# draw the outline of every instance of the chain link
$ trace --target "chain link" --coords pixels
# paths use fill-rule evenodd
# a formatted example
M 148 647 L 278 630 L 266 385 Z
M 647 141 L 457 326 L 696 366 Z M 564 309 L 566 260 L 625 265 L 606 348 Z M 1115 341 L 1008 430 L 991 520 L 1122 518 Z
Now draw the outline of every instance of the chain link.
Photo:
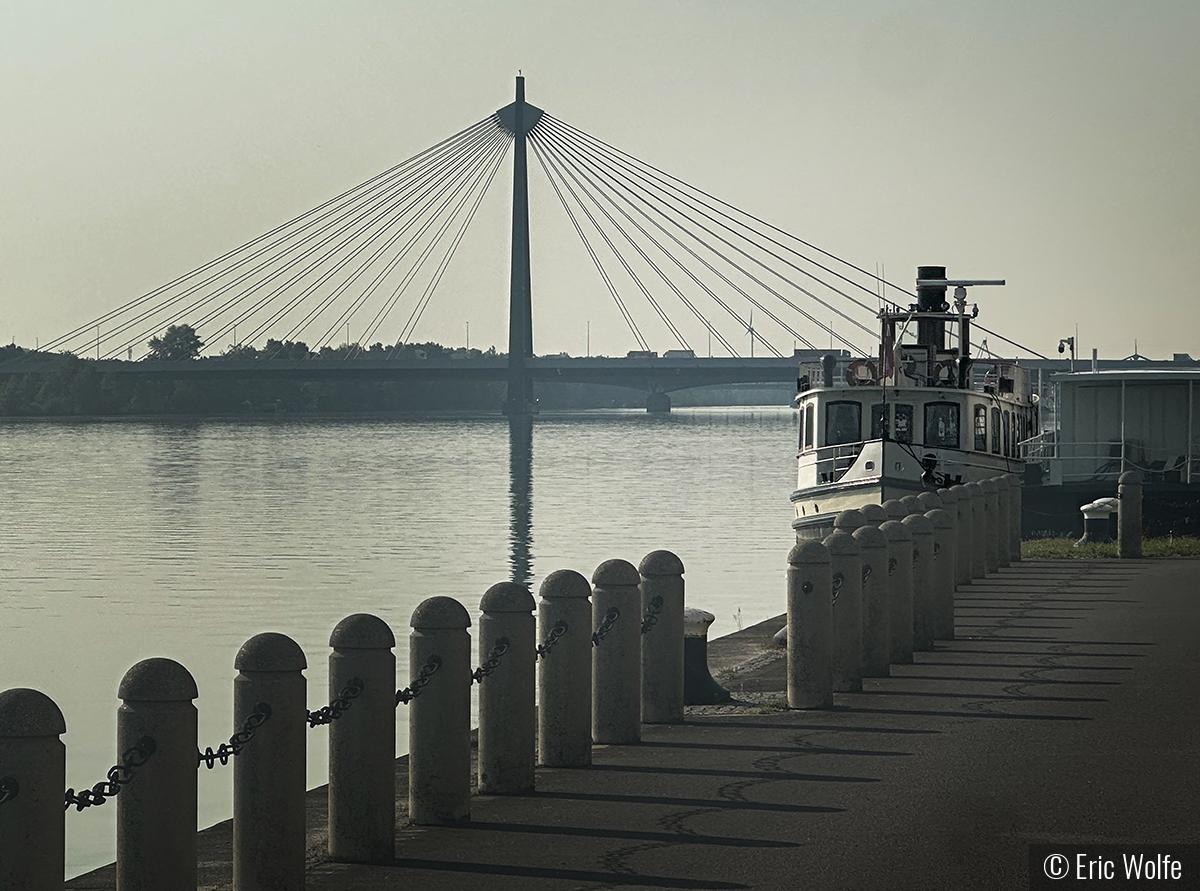
M 481 683 L 483 679 L 493 673 L 500 663 L 501 659 L 508 651 L 510 643 L 507 637 L 501 637 L 496 640 L 495 645 L 489 653 L 483 664 L 472 672 L 472 682 Z
M 412 684 L 396 693 L 396 705 L 409 703 L 417 697 L 428 683 L 431 677 L 442 666 L 442 661 L 438 655 L 431 655 L 422 666 Z
M 9 776 L 0 777 L 0 805 L 16 797 L 19 792 L 19 784 L 15 777 Z
M 341 717 L 343 713 L 350 708 L 354 700 L 363 692 L 364 684 L 362 680 L 353 676 L 337 697 L 328 705 L 321 708 L 316 712 L 308 711 L 306 718 L 310 728 L 314 728 L 320 725 L 328 724 Z
M 657 594 L 649 603 L 645 612 L 641 627 L 641 632 L 643 635 L 648 633 L 658 622 L 658 616 L 662 609 L 663 605 L 663 597 Z
M 107 781 L 100 781 L 91 788 L 82 790 L 76 795 L 74 788 L 68 788 L 64 795 L 64 811 L 74 805 L 79 812 L 88 807 L 103 805 L 108 798 L 116 796 L 120 791 L 121 787 L 131 781 L 137 769 L 145 765 L 156 749 L 156 744 L 152 737 L 144 736 L 131 748 L 123 754 L 119 763 L 110 768 L 107 774 Z
M 245 720 L 241 730 L 234 733 L 227 743 L 222 743 L 215 752 L 211 747 L 206 747 L 203 752 L 198 752 L 197 768 L 203 763 L 208 769 L 213 769 L 218 760 L 222 765 L 227 765 L 230 757 L 236 756 L 253 737 L 256 730 L 269 719 L 272 713 L 271 707 L 265 702 L 256 703 L 254 710 Z
M 538 645 L 535 660 L 539 658 L 546 658 L 558 641 L 569 629 L 569 625 L 565 620 L 559 619 L 555 624 L 549 633 L 544 643 Z
M 620 610 L 615 606 L 608 609 L 601 623 L 592 636 L 592 647 L 598 646 L 610 631 L 617 620 L 620 616 Z

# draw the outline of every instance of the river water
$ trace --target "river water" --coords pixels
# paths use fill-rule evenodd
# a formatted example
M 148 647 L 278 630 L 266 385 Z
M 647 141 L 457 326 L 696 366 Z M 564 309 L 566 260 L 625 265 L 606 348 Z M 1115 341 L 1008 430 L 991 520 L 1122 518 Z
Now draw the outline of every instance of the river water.
M 289 633 L 307 652 L 310 708 L 326 703 L 328 635 L 341 617 L 367 611 L 388 621 L 396 634 L 400 684 L 406 683 L 408 618 L 422 598 L 445 594 L 462 600 L 476 621 L 479 597 L 491 584 L 517 577 L 537 586 L 550 571 L 571 567 L 588 576 L 601 561 L 619 556 L 634 563 L 654 548 L 672 549 L 684 560 L 687 602 L 715 613 L 714 637 L 782 612 L 794 473 L 795 419 L 788 408 L 703 408 L 652 417 L 640 411 L 543 415 L 534 420 L 529 441 L 498 417 L 274 418 L 0 422 L 0 689 L 34 686 L 54 698 L 66 716 L 67 783 L 79 790 L 101 780 L 115 759 L 116 690 L 123 673 L 139 659 L 166 655 L 186 665 L 197 680 L 201 745 L 216 745 L 231 733 L 233 658 L 242 641 L 261 630 Z M 67 813 L 68 876 L 111 861 L 115 848 L 115 805 Z M 199 825 L 208 826 L 231 814 L 232 769 L 201 770 Z M 326 782 L 326 729 L 309 733 L 309 786 Z M 399 708 L 398 746 L 407 746 L 406 713 Z

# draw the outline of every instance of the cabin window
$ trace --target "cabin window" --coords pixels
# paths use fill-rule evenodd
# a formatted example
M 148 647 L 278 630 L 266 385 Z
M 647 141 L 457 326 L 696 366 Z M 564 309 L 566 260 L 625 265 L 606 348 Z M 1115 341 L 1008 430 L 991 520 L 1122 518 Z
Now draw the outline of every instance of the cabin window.
M 826 445 L 860 442 L 861 438 L 861 422 L 862 404 L 855 401 L 833 401 L 826 404 L 825 439 Z
M 959 448 L 959 404 L 939 401 L 925 404 L 925 418 L 924 445 L 928 447 L 938 447 Z
M 1011 432 L 1011 412 L 1005 411 L 1003 414 L 1003 427 L 1004 455 L 1011 456 L 1013 451 L 1012 447 Z
M 805 449 L 812 448 L 814 440 L 814 406 L 810 403 L 805 406 L 803 417 L 803 445 Z
M 1001 450 L 1000 443 L 1000 434 L 1001 430 L 1000 413 L 999 409 L 992 408 L 991 413 L 991 452 L 995 454 L 999 454 Z
M 914 406 L 910 404 L 894 404 L 894 440 L 902 443 L 913 443 L 913 428 Z
M 870 439 L 882 439 L 886 438 L 889 432 L 888 413 L 886 404 L 876 404 L 871 406 L 870 411 L 871 426 Z
M 983 405 L 976 405 L 974 409 L 974 450 L 984 452 L 987 450 L 987 407 Z

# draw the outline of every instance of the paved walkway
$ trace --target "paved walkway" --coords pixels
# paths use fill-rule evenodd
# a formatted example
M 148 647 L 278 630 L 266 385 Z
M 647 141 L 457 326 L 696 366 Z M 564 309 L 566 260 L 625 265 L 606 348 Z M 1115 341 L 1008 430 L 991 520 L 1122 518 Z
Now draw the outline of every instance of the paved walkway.
M 834 709 L 794 713 L 782 709 L 783 661 L 767 642 L 779 619 L 711 644 L 711 663 L 721 667 L 753 659 L 754 669 L 728 675 L 728 684 L 747 704 L 691 709 L 684 725 L 645 727 L 641 746 L 596 747 L 590 770 L 542 769 L 533 797 L 476 797 L 469 828 L 400 828 L 396 862 L 371 867 L 320 862 L 321 792 L 310 793 L 313 859 L 307 889 L 521 889 L 626 888 L 1010 889 L 1027 887 L 1027 850 L 1032 842 L 1200 842 L 1200 561 L 1029 561 L 961 591 L 956 602 L 959 636 L 853 695 L 839 695 Z M 228 888 L 228 823 L 204 832 L 203 888 Z M 70 883 L 69 888 L 112 888 L 111 867 Z

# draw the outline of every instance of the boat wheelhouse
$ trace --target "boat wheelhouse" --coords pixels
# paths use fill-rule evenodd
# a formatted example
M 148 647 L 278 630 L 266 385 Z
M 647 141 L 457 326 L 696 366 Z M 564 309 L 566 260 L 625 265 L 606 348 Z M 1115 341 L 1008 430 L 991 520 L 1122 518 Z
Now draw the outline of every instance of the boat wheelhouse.
M 799 418 L 797 487 L 790 498 L 795 508 L 794 530 L 800 538 L 819 538 L 831 532 L 834 517 L 840 511 L 1022 470 L 1018 444 L 1038 431 L 1037 411 L 1027 370 L 1010 360 L 976 359 L 969 354 L 971 323 L 976 313 L 966 308 L 966 287 L 1004 281 L 946 280 L 944 267 L 918 267 L 917 303 L 905 309 L 889 304 L 880 312 L 881 334 L 878 356 L 851 361 L 843 367 L 828 355 L 820 367 L 801 365 L 796 402 Z M 944 299 L 949 286 L 956 288 L 953 311 Z

